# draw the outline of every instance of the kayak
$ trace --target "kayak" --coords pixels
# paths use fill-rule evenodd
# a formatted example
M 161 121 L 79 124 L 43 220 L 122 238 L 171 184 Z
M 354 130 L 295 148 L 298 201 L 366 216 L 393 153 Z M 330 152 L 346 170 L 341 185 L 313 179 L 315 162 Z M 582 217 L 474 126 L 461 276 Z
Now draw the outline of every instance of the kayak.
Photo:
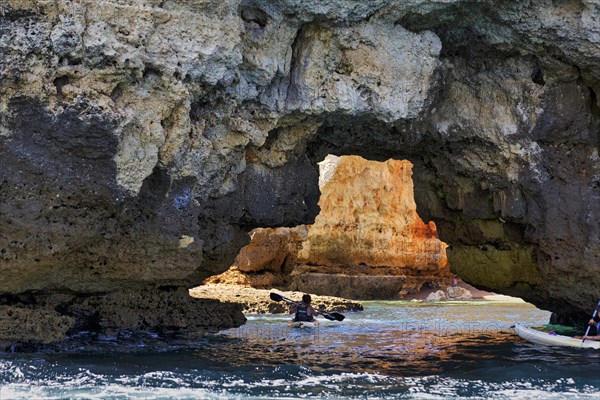
M 320 325 L 318 321 L 291 321 L 286 324 L 290 327 L 301 328 L 316 328 Z
M 576 347 L 600 349 L 600 341 L 587 340 L 582 343 L 582 340 L 567 336 L 559 335 L 553 333 L 540 331 L 526 327 L 518 323 L 515 323 L 514 328 L 515 333 L 522 338 L 532 343 L 550 346 L 559 346 Z

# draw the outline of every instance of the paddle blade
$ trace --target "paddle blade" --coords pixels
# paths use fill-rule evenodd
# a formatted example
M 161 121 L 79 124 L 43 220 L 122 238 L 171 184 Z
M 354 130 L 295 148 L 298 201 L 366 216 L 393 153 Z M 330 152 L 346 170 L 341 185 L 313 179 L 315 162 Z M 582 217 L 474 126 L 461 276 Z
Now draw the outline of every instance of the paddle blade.
M 270 299 L 274 301 L 282 301 L 283 299 L 283 297 L 282 296 L 272 292 L 270 294 Z
M 320 311 L 317 312 L 325 318 L 332 321 L 336 320 L 337 321 L 343 321 L 345 317 L 344 315 L 340 314 L 335 312 L 331 313 Z
M 328 314 L 321 314 L 324 318 L 331 321 L 335 321 L 336 319 L 336 318 Z
M 330 313 L 330 314 L 335 320 L 339 321 L 343 321 L 345 318 L 345 316 L 341 314 L 334 312 L 335 313 Z

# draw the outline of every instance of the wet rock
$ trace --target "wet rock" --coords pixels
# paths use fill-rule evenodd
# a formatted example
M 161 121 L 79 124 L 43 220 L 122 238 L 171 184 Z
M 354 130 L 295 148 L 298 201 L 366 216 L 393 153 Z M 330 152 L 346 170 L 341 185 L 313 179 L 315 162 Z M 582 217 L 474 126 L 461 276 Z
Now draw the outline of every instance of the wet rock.
M 19 306 L 21 305 L 1 305 L 0 310 L 0 350 L 7 351 L 12 346 L 18 343 L 37 343 L 46 344 L 59 341 L 64 340 L 68 331 L 75 325 L 75 319 L 61 314 L 49 307 Z
M 110 337 L 118 337 L 122 334 L 135 334 L 144 333 L 157 334 L 166 341 L 175 335 L 181 339 L 196 340 L 206 333 L 237 327 L 246 322 L 239 304 L 221 303 L 217 300 L 192 298 L 186 288 L 178 287 L 146 287 L 107 294 L 89 295 L 29 293 L 9 297 L 10 304 L 0 305 L 0 349 L 35 349 L 43 345 L 64 341 L 78 332 L 94 332 Z
M 103 296 L 92 296 L 74 299 L 71 303 L 64 307 L 64 312 L 75 317 L 81 327 L 95 325 L 95 330 L 110 336 L 115 335 L 122 331 L 138 332 L 142 331 L 157 332 L 163 334 L 172 334 L 176 333 L 191 339 L 201 337 L 204 333 L 237 327 L 245 323 L 245 319 L 241 313 L 241 308 L 238 304 L 221 303 L 215 300 L 198 299 L 190 297 L 188 290 L 180 287 L 159 287 L 125 291 L 121 293 L 113 293 Z

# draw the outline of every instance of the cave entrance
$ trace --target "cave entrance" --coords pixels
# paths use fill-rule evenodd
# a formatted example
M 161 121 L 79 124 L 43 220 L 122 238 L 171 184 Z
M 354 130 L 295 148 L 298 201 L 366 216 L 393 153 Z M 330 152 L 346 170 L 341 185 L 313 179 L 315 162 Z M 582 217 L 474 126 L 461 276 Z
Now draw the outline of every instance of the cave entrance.
M 425 223 L 417 213 L 413 185 L 413 165 L 410 161 L 390 159 L 385 161 L 367 160 L 359 156 L 337 156 L 329 154 L 319 164 L 320 212 L 312 225 L 287 228 L 257 228 L 250 232 L 251 242 L 241 250 L 232 266 L 225 273 L 206 279 L 205 284 L 225 284 L 265 289 L 273 288 L 362 300 L 376 299 L 429 298 L 438 300 L 446 298 L 457 299 L 471 298 L 471 290 L 465 289 L 466 284 L 450 272 L 445 250 L 447 245 L 438 238 L 436 224 L 432 221 Z

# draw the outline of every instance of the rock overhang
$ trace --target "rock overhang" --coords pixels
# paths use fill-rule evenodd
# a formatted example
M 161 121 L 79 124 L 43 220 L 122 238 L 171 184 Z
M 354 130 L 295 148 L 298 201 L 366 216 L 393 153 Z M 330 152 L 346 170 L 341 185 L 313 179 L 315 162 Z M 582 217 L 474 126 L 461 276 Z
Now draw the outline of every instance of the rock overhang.
M 102 140 L 92 129 L 71 127 L 93 146 L 73 140 L 63 142 L 49 129 L 41 130 L 45 145 L 37 146 L 44 154 L 62 154 L 55 169 L 24 178 L 25 185 L 45 182 L 33 197 L 39 210 L 22 218 L 17 229 L 5 212 L 2 222 L 3 273 L 14 276 L 38 263 L 42 253 L 49 262 L 42 267 L 52 279 L 41 281 L 47 287 L 88 292 L 135 286 L 140 282 L 188 286 L 227 267 L 246 239 L 246 232 L 257 226 L 293 225 L 314 219 L 318 195 L 316 165 L 327 153 L 362 155 L 371 159 L 403 158 L 413 161 L 417 205 L 423 218 L 436 220 L 442 239 L 451 245 L 448 253 L 452 264 L 478 284 L 499 291 L 523 296 L 541 306 L 570 315 L 579 315 L 594 302 L 599 233 L 595 200 L 598 196 L 598 57 L 597 28 L 591 23 L 600 13 L 591 1 L 550 4 L 500 2 L 493 7 L 467 2 L 370 2 L 354 7 L 348 2 L 225 2 L 201 4 L 182 2 L 140 4 L 134 0 L 116 3 L 72 2 L 40 3 L 9 1 L 1 11 L 3 60 L 1 71 L 6 89 L 0 99 L 2 151 L 25 147 L 24 129 L 10 127 L 8 115 L 24 122 L 38 117 L 10 106 L 25 94 L 40 104 L 60 124 L 77 103 L 89 105 L 77 111 L 76 119 L 111 117 L 101 127 L 112 131 Z M 69 208 L 52 209 L 57 194 L 46 172 L 76 176 L 68 181 L 81 196 Z M 25 165 L 18 161 L 3 170 L 2 208 L 9 211 L 22 204 L 11 172 Z M 101 174 L 93 207 L 103 204 L 102 212 L 89 212 L 85 190 L 92 174 Z M 502 276 L 514 276 L 495 288 L 486 269 L 498 262 L 504 265 Z M 25 278 L 22 286 L 4 287 L 4 293 L 31 290 Z M 72 157 L 77 165 L 91 159 L 90 169 L 68 167 Z M 512 273 L 521 265 L 533 266 L 524 277 Z M 64 243 L 63 256 L 53 247 L 52 243 Z M 25 257 L 16 263 L 11 257 L 18 253 Z M 194 240 L 180 247 L 183 236 Z M 48 225 L 41 216 L 57 221 Z

